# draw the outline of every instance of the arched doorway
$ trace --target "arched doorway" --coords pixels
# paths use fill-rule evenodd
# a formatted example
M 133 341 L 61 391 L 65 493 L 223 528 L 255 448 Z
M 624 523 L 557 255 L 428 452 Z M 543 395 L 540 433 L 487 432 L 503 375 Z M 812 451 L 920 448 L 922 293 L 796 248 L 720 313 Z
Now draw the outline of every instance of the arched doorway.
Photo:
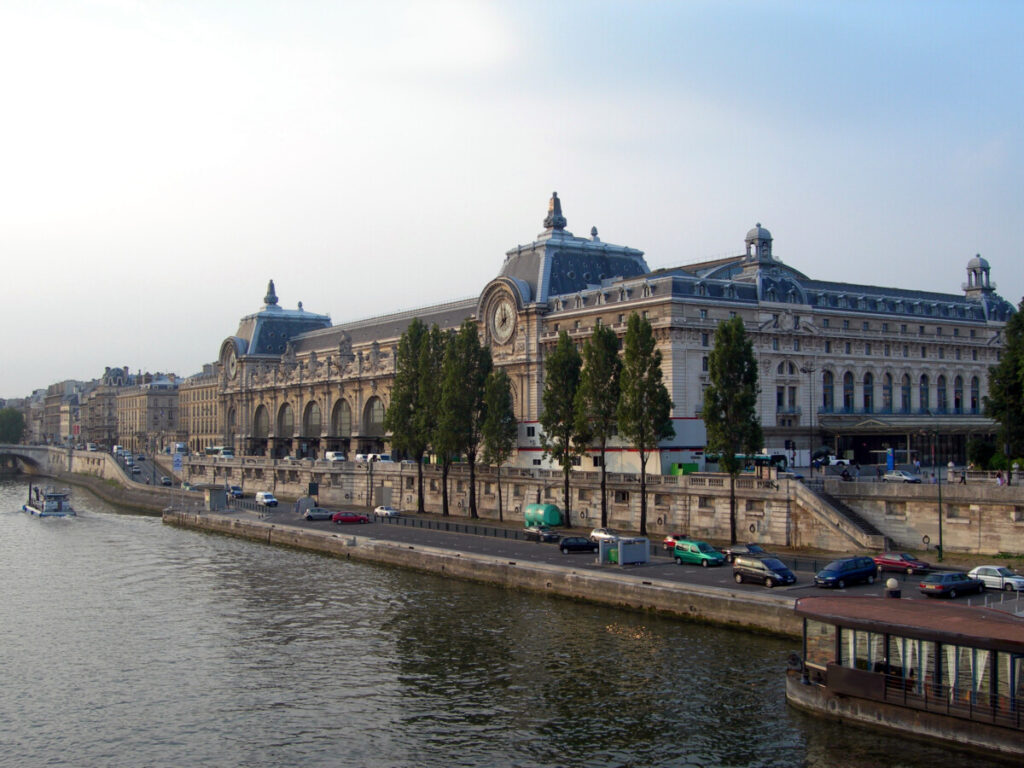
M 277 426 L 274 443 L 273 458 L 281 458 L 292 455 L 293 441 L 295 430 L 295 424 L 294 411 L 289 403 L 285 403 L 278 409 Z
M 269 436 L 269 412 L 265 405 L 259 405 L 256 410 L 253 417 L 253 430 L 250 448 L 250 453 L 254 455 L 267 455 Z
M 385 408 L 382 400 L 376 396 L 371 396 L 366 404 L 363 413 L 360 443 L 360 452 L 371 453 L 379 453 L 384 451 L 384 420 Z
M 320 440 L 322 429 L 322 419 L 320 405 L 315 401 L 311 401 L 306 406 L 303 413 L 302 429 L 300 437 L 299 454 L 301 458 L 319 458 Z
M 348 457 L 352 434 L 352 413 L 350 405 L 346 399 L 342 398 L 336 402 L 332 411 L 329 435 L 327 442 L 327 450 L 343 451 Z

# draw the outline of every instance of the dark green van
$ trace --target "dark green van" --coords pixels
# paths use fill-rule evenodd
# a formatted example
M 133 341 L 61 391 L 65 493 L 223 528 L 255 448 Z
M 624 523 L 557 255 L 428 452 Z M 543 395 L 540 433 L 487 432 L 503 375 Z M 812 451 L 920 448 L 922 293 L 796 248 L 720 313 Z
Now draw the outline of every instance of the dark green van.
M 673 556 L 678 565 L 689 564 L 698 564 L 704 567 L 723 565 L 725 561 L 725 556 L 706 542 L 690 540 L 677 540 L 673 552 Z

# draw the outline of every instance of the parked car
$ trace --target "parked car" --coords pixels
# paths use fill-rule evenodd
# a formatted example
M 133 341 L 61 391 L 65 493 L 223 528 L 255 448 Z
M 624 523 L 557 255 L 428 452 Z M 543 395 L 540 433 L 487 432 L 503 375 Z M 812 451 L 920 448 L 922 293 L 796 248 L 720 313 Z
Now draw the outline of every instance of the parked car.
M 725 561 L 725 556 L 709 544 L 703 541 L 681 540 L 676 545 L 673 551 L 673 557 L 678 565 L 688 564 L 698 564 L 703 567 L 723 565 Z
M 231 485 L 228 489 L 228 495 L 233 498 L 239 499 L 244 497 L 244 493 L 242 487 L 237 485 Z
M 778 584 L 787 585 L 796 583 L 796 578 L 792 571 L 779 559 L 770 555 L 760 555 L 736 554 L 733 561 L 733 573 L 735 582 L 741 585 L 745 581 L 752 581 L 761 583 L 766 587 L 771 588 Z
M 991 565 L 983 565 L 974 568 L 967 573 L 969 577 L 981 580 L 987 588 L 1009 591 L 1024 591 L 1024 577 L 1003 566 Z
M 919 586 L 921 593 L 930 597 L 947 596 L 954 599 L 959 595 L 974 592 L 981 593 L 986 587 L 982 580 L 970 577 L 966 572 L 938 572 L 926 576 Z
M 597 543 L 585 537 L 574 536 L 562 538 L 558 544 L 562 554 L 567 554 L 570 552 L 596 552 L 600 546 Z
M 271 492 L 258 491 L 255 495 L 255 502 L 259 505 L 270 507 L 278 507 L 278 501 Z
M 133 466 L 131 469 L 131 474 L 135 475 L 140 473 L 141 472 L 141 468 L 137 466 Z
M 346 511 L 339 511 L 341 512 L 334 513 L 330 520 L 338 524 L 359 523 L 370 523 L 370 518 L 366 515 L 358 513 Z
M 170 477 L 166 476 L 160 476 L 160 484 L 163 486 L 172 486 L 173 483 Z
M 859 556 L 836 560 L 830 563 L 817 573 L 814 580 L 816 586 L 823 587 L 834 587 L 842 589 L 849 585 L 861 582 L 874 583 L 877 569 L 873 559 L 865 556 Z
M 193 491 L 198 490 L 193 484 L 187 481 L 181 482 L 181 489 L 185 491 Z
M 608 541 L 616 541 L 620 535 L 610 528 L 594 528 L 589 538 L 593 542 L 598 542 L 603 540 Z
M 376 507 L 373 514 L 377 517 L 399 517 L 401 512 L 397 509 L 389 505 L 382 505 Z
M 662 542 L 664 551 L 672 551 L 675 547 L 677 541 L 685 540 L 687 538 L 687 534 L 676 533 L 665 536 Z
M 920 560 L 908 553 L 889 552 L 873 557 L 878 572 L 889 571 L 904 572 L 908 574 L 921 573 L 930 570 L 930 564 Z
M 912 483 L 921 483 L 922 481 L 920 476 L 904 470 L 889 470 L 883 476 L 883 482 Z
M 748 543 L 744 544 L 736 544 L 721 550 L 727 562 L 732 563 L 737 556 L 744 555 L 761 556 L 767 554 L 765 550 L 759 545 L 755 543 Z
M 146 458 L 144 454 L 138 454 L 135 458 L 136 461 L 139 462 L 145 461 Z
M 834 456 L 829 456 L 827 463 L 833 466 L 849 466 L 850 463 L 849 460 L 842 458 L 838 458 Z
M 557 542 L 562 536 L 546 526 L 531 526 L 524 529 L 524 535 L 527 541 L 550 542 Z
M 320 507 L 310 507 L 305 512 L 303 516 L 307 521 L 320 520 L 330 520 L 333 518 L 334 512 L 328 509 Z

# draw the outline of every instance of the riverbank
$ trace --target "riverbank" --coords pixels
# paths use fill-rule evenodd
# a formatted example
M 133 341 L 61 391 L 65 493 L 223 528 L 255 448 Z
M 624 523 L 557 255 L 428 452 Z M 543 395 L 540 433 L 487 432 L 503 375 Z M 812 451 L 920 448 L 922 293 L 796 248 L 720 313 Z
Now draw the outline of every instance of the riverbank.
M 613 567 L 599 573 L 585 572 L 568 567 L 502 558 L 419 545 L 415 546 L 363 536 L 315 530 L 213 513 L 197 513 L 170 509 L 162 512 L 165 524 L 239 537 L 271 545 L 297 548 L 343 558 L 388 565 L 513 589 L 519 589 L 605 605 L 791 637 L 801 636 L 801 623 L 793 611 L 794 599 L 772 594 L 754 594 L 715 587 L 689 585 L 636 575 Z

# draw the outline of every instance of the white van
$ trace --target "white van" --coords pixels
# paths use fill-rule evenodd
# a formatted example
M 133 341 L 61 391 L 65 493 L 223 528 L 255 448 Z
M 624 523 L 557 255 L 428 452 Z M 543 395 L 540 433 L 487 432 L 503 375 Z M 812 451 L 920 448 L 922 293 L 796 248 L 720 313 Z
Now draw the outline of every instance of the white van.
M 342 451 L 327 451 L 324 455 L 324 459 L 327 461 L 346 461 L 345 453 Z
M 366 460 L 373 462 L 389 463 L 393 463 L 390 454 L 369 454 Z
M 278 501 L 271 492 L 264 492 L 260 491 L 255 493 L 255 502 L 259 505 L 270 507 L 274 507 L 278 506 Z

